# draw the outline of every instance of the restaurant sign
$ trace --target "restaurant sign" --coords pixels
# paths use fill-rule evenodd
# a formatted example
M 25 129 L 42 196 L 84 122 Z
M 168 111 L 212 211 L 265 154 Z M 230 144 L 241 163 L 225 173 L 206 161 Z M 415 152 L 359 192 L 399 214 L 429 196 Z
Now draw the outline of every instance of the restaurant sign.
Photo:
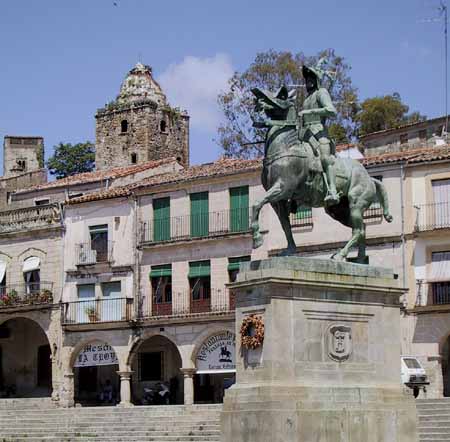
M 235 372 L 235 342 L 236 338 L 234 333 L 228 331 L 224 331 L 209 337 L 201 346 L 197 354 L 196 360 L 197 372 L 199 374 L 214 373 L 224 373 Z
M 74 365 L 74 367 L 100 366 L 109 365 L 117 365 L 119 362 L 115 352 L 111 346 L 105 343 L 97 342 L 95 343 L 87 344 L 83 349 L 78 355 Z

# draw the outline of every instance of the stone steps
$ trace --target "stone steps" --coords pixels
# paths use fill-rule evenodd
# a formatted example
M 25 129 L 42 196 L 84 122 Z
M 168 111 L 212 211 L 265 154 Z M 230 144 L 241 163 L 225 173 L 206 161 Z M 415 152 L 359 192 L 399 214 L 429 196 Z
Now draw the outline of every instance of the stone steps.
M 419 442 L 450 442 L 450 398 L 445 398 L 441 399 L 416 400 L 418 416 L 418 424 Z
M 69 442 L 82 441 L 135 442 L 139 441 L 146 442 L 215 442 L 220 441 L 220 419 L 221 405 L 165 406 L 143 406 L 126 408 L 116 407 L 80 407 L 68 409 L 62 409 L 53 407 L 39 409 L 32 403 L 23 408 L 10 408 L 0 407 L 0 442 L 33 441 L 52 441 Z

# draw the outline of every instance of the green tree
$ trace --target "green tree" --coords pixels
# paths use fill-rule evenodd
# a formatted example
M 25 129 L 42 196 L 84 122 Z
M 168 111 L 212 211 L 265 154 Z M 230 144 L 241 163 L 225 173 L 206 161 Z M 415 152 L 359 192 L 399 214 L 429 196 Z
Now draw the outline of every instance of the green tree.
M 356 128 L 353 119 L 357 111 L 357 90 L 353 85 L 349 75 L 350 67 L 343 58 L 335 54 L 335 50 L 329 49 L 312 56 L 307 56 L 301 52 L 294 54 L 287 51 L 279 51 L 271 50 L 257 54 L 252 64 L 242 73 L 236 72 L 229 81 L 229 90 L 219 95 L 218 100 L 219 105 L 224 114 L 225 121 L 218 129 L 218 143 L 222 148 L 226 156 L 248 158 L 263 155 L 263 143 L 254 144 L 264 138 L 264 130 L 252 128 L 252 119 L 255 115 L 254 110 L 254 98 L 251 92 L 253 87 L 274 91 L 283 85 L 287 86 L 291 89 L 297 88 L 297 106 L 299 110 L 305 95 L 304 81 L 301 70 L 303 65 L 315 65 L 321 57 L 327 56 L 328 62 L 326 69 L 334 73 L 331 79 L 327 78 L 324 85 L 328 88 L 338 111 L 338 117 L 333 122 L 333 133 L 339 134 L 339 142 L 347 142 L 353 137 Z
M 51 175 L 54 175 L 58 179 L 84 172 L 89 172 L 93 170 L 95 166 L 95 148 L 93 144 L 89 142 L 75 144 L 65 143 L 62 142 L 55 146 L 53 156 L 48 159 L 47 163 L 47 167 Z
M 427 118 L 418 112 L 413 112 L 408 115 L 409 107 L 403 103 L 398 92 L 391 95 L 379 96 L 364 100 L 360 105 L 360 109 L 355 118 L 355 120 L 359 126 L 359 135 L 365 135 L 374 132 L 398 127 L 398 126 L 425 120 Z

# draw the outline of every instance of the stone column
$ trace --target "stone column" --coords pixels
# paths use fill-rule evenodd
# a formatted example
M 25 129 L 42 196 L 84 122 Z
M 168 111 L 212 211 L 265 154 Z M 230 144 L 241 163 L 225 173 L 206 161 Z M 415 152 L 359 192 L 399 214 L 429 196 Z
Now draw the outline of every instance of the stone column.
M 72 407 L 75 405 L 74 396 L 74 372 L 65 372 L 64 377 L 63 384 L 61 390 L 60 404 L 64 407 Z
M 187 405 L 192 405 L 194 402 L 194 388 L 193 377 L 196 372 L 196 368 L 182 368 L 180 369 L 183 374 L 184 378 L 184 404 Z
M 120 396 L 121 400 L 118 406 L 124 407 L 128 407 L 133 405 L 131 402 L 131 384 L 130 386 L 132 371 L 117 371 L 117 373 L 120 377 Z

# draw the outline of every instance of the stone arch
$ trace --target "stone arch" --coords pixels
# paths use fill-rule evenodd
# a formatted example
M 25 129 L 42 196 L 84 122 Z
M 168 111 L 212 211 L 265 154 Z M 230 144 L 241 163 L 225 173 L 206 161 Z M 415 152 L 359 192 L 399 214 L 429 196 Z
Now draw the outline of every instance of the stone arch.
M 12 260 L 13 259 L 12 256 L 4 252 L 0 251 L 0 260 L 4 260 L 5 262 L 10 263 Z
M 182 359 L 183 364 L 184 363 L 182 355 L 180 351 L 179 345 L 177 341 L 175 336 L 165 331 L 149 330 L 151 331 L 146 331 L 140 336 L 136 336 L 131 343 L 129 352 L 126 361 L 126 366 L 128 370 L 130 368 L 138 352 L 139 348 L 144 342 L 153 337 L 157 336 L 161 336 L 169 340 L 178 350 Z
M 10 313 L 6 318 L 0 320 L 0 326 L 12 319 L 23 319 L 28 320 L 35 323 L 43 332 L 46 336 L 50 344 L 53 345 L 54 341 L 51 338 L 49 331 L 50 320 L 46 324 L 40 315 L 32 318 L 23 314 L 23 312 Z
M 206 330 L 199 334 L 195 340 L 195 344 L 193 349 L 191 353 L 190 360 L 192 363 L 192 367 L 196 367 L 196 356 L 203 343 L 212 336 L 216 334 L 221 332 L 226 331 L 230 332 L 234 334 L 235 332 L 234 328 L 230 327 L 219 326 L 215 326 Z
M 42 259 L 46 257 L 47 253 L 44 250 L 33 247 L 29 247 L 21 252 L 17 257 L 18 260 L 22 262 L 23 261 L 28 258 L 32 256 L 37 256 Z

